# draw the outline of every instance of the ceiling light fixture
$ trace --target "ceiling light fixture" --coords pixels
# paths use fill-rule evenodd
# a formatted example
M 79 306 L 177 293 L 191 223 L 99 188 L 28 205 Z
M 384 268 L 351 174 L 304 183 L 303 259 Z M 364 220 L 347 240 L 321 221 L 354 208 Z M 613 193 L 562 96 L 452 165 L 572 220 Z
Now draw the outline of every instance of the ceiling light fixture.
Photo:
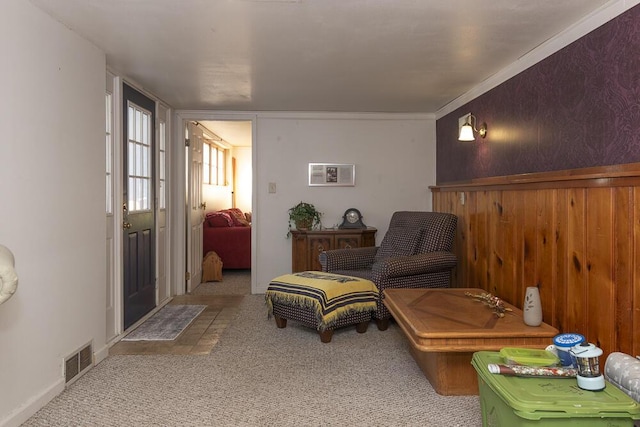
M 482 137 L 480 138 L 485 138 L 487 133 L 487 127 L 486 123 L 482 123 L 479 129 L 476 128 L 477 124 L 477 118 L 473 114 L 469 113 L 464 117 L 465 121 L 464 123 L 460 128 L 459 136 L 458 141 L 475 141 L 475 137 L 474 132 L 478 133 Z

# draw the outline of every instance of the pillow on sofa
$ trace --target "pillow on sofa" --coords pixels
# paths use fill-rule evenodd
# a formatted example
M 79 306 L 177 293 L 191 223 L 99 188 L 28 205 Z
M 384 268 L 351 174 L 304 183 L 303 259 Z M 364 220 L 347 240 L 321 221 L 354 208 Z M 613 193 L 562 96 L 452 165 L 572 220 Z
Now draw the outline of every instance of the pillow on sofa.
M 206 215 L 206 220 L 210 227 L 234 227 L 234 222 L 232 218 L 228 213 L 224 212 L 211 212 Z
M 245 217 L 243 213 L 240 209 L 236 208 L 225 209 L 219 212 L 224 212 L 229 214 L 232 219 L 234 227 L 235 226 L 250 226 L 249 222 L 245 219 Z
M 375 262 L 379 261 L 385 258 L 391 257 L 406 256 L 414 255 L 418 244 L 421 238 L 423 231 L 422 229 L 395 227 L 389 229 L 385 235 L 375 257 Z

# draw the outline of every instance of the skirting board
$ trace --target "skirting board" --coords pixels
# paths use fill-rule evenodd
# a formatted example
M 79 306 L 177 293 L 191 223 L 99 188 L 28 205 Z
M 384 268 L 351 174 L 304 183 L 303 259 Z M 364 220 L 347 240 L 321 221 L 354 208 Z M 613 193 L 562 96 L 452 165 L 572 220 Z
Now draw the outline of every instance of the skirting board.
M 19 408 L 14 411 L 5 418 L 0 420 L 0 427 L 18 427 L 25 422 L 39 410 L 47 404 L 65 389 L 64 377 L 62 377 L 39 395 L 27 402 Z M 98 364 L 108 357 L 109 347 L 105 345 L 98 351 L 94 352 L 94 366 Z
M 94 366 L 97 365 L 105 359 L 106 359 L 109 353 L 109 347 L 110 346 L 106 345 L 99 350 L 94 352 Z
M 0 420 L 0 427 L 17 427 L 24 423 L 40 409 L 43 407 L 64 390 L 65 386 L 64 378 L 60 377 L 57 381 L 37 395 L 12 412 L 6 417 Z

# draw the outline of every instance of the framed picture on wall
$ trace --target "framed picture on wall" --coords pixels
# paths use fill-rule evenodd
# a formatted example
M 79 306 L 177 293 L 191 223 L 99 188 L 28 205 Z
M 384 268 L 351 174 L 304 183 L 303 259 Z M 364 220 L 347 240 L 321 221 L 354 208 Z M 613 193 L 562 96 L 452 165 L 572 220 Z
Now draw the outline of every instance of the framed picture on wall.
M 309 177 L 308 186 L 355 186 L 355 164 L 313 163 L 309 163 L 308 175 Z

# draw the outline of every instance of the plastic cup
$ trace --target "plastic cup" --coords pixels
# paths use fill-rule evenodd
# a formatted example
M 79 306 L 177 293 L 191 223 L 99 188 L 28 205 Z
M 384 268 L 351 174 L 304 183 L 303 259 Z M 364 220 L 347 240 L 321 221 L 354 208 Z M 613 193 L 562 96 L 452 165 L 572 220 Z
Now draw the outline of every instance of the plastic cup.
M 575 367 L 576 365 L 575 357 L 569 351 L 576 345 L 580 344 L 585 341 L 585 337 L 583 335 L 575 333 L 564 333 L 555 336 L 553 340 L 553 348 L 555 351 L 560 360 L 560 363 L 565 367 Z

